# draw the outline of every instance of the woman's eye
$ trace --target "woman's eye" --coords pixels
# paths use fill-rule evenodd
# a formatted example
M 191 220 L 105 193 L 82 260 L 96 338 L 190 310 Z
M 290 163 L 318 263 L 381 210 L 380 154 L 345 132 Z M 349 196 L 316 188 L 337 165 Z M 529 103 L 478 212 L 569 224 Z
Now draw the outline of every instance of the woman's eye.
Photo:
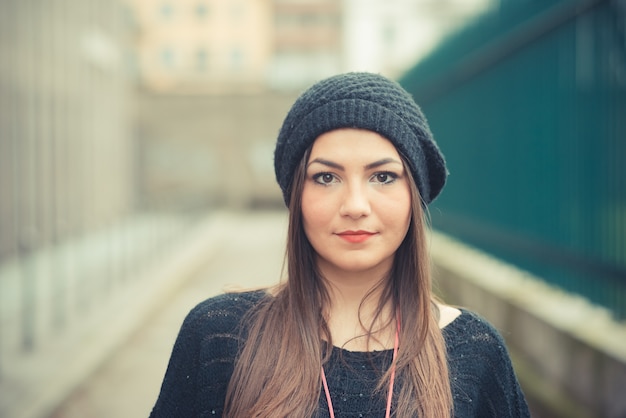
M 395 174 L 388 172 L 382 172 L 380 173 L 376 173 L 373 177 L 373 181 L 383 184 L 387 184 L 391 183 L 397 179 L 397 177 Z
M 334 182 L 336 177 L 332 174 L 328 173 L 319 173 L 314 176 L 314 181 L 320 184 L 329 184 Z

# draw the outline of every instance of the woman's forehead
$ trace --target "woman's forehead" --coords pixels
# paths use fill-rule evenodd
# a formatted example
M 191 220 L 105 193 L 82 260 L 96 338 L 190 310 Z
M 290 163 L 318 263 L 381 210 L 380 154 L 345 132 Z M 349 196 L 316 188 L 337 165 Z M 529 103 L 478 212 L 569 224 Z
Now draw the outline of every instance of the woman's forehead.
M 309 155 L 309 161 L 319 158 L 327 158 L 325 159 L 340 158 L 345 160 L 362 159 L 369 159 L 378 160 L 384 158 L 394 158 L 400 161 L 400 156 L 394 145 L 388 140 L 376 132 L 366 130 L 350 128 L 343 128 L 341 129 L 333 130 L 320 135 L 314 142 Z

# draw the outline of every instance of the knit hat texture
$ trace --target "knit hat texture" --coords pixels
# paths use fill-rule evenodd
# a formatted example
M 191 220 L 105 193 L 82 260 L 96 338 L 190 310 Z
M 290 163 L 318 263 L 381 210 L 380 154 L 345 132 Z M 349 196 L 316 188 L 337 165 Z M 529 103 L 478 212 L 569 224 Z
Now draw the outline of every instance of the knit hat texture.
M 348 73 L 330 77 L 315 84 L 303 93 L 292 106 L 285 119 L 279 133 L 274 155 L 274 163 L 276 178 L 282 191 L 285 203 L 289 205 L 291 185 L 295 170 L 307 149 L 323 133 L 341 128 L 355 128 L 369 130 L 377 133 L 391 141 L 402 156 L 407 160 L 424 204 L 430 204 L 440 192 L 446 182 L 447 172 L 444 157 L 435 142 L 424 115 L 409 93 L 397 83 L 380 75 L 369 73 Z

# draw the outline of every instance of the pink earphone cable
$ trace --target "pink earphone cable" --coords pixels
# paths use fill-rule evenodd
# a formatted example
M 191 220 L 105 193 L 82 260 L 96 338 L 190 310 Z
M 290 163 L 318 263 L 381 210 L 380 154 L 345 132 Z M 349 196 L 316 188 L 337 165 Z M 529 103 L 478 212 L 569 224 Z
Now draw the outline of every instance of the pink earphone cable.
M 395 336 L 392 366 L 390 380 L 390 384 L 388 393 L 385 418 L 390 418 L 392 400 L 393 398 L 393 389 L 395 381 L 396 361 L 399 345 L 400 321 L 398 317 L 397 324 L 397 328 Z M 321 372 L 321 377 L 326 397 L 329 410 L 330 418 L 335 418 L 334 410 L 328 385 L 323 366 L 322 365 Z

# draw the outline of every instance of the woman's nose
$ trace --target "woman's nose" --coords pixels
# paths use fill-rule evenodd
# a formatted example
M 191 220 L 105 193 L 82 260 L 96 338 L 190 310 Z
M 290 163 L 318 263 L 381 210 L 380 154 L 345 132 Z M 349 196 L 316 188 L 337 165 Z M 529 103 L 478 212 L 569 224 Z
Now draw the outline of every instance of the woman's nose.
M 362 185 L 351 184 L 346 187 L 344 193 L 340 210 L 340 216 L 348 216 L 354 219 L 369 215 L 371 212 L 371 208 L 367 192 Z

